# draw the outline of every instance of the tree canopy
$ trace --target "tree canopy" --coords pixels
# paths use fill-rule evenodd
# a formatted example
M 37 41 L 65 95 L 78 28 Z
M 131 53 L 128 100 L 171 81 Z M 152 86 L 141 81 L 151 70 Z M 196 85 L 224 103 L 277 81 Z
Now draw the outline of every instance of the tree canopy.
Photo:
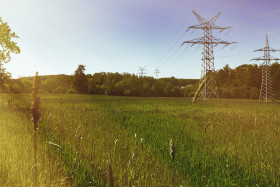
M 87 93 L 88 91 L 88 78 L 87 80 L 86 76 L 84 72 L 85 70 L 85 66 L 83 65 L 78 65 L 78 67 L 75 72 L 74 77 L 73 86 L 77 93 L 82 93 L 80 94 Z
M 106 95 L 156 97 L 192 97 L 198 87 L 199 79 L 178 79 L 174 77 L 162 78 L 156 79 L 148 76 L 140 77 L 134 74 L 122 73 L 107 73 L 103 72 L 84 75 L 85 67 L 81 64 L 75 72 L 75 75 L 55 75 L 41 76 L 42 83 L 42 87 L 41 91 L 45 93 L 81 93 Z M 228 65 L 217 71 L 214 74 L 216 78 L 219 96 L 223 98 L 245 98 L 258 99 L 261 83 L 262 67 L 255 64 L 244 64 L 233 69 Z M 30 88 L 32 84 L 32 77 L 28 78 L 23 78 L 15 80 L 9 80 L 9 86 L 8 91 L 12 93 L 29 93 L 31 92 Z M 276 62 L 271 65 L 272 83 L 274 97 L 280 99 L 280 64 Z
M 4 82 L 5 84 L 10 76 L 10 74 L 6 72 L 6 69 L 2 66 L 5 64 L 11 61 L 11 53 L 19 54 L 20 53 L 20 49 L 15 41 L 12 41 L 13 38 L 18 38 L 18 36 L 13 32 L 11 30 L 7 22 L 3 22 L 2 18 L 0 16 L 0 46 L 1 44 L 0 53 L 0 86 L 3 90 L 4 86 Z
M 1 66 L 6 63 L 10 62 L 11 58 L 11 53 L 19 54 L 20 52 L 20 48 L 18 47 L 16 42 L 12 41 L 13 38 L 20 38 L 13 32 L 12 32 L 7 22 L 3 22 L 2 18 L 0 16 L 0 43 L 1 47 L 0 54 L 0 64 Z

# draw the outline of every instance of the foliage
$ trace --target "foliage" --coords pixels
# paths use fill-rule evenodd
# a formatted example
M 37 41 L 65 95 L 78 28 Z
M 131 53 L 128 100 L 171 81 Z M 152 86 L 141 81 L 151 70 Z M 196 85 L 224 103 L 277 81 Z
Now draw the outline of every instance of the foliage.
M 74 90 L 71 88 L 67 90 L 67 94 L 75 94 L 75 90 Z
M 19 54 L 20 53 L 20 49 L 15 41 L 12 41 L 12 39 L 17 38 L 19 37 L 13 32 L 11 30 L 7 22 L 3 22 L 2 18 L 0 16 L 0 43 L 1 47 L 0 52 L 0 87 L 2 88 L 4 87 L 4 83 L 6 82 L 9 77 L 10 79 L 10 73 L 6 72 L 5 68 L 2 66 L 5 64 L 11 61 L 11 53 Z
M 85 73 L 84 75 L 85 67 L 84 65 L 79 65 L 75 72 L 74 76 L 73 85 L 74 89 L 79 93 L 83 94 L 88 92 L 88 78 L 87 80 Z
M 224 68 L 217 71 L 216 74 L 217 85 L 219 89 L 219 95 L 224 98 L 248 98 L 257 99 L 259 96 L 259 91 L 261 86 L 262 76 L 262 67 L 255 64 L 246 64 L 239 66 L 232 70 L 227 64 Z M 275 98 L 280 98 L 280 94 L 276 91 L 280 89 L 279 78 L 280 80 L 280 66 L 277 62 L 272 64 L 271 68 L 272 78 L 272 83 Z
M 8 83 L 6 82 L 10 79 L 11 75 L 8 71 L 7 73 L 6 70 L 3 66 L 0 65 L 0 88 L 3 88 L 5 83 Z
M 10 54 L 13 53 L 17 54 L 20 53 L 20 48 L 18 47 L 16 42 L 12 41 L 13 38 L 18 38 L 18 36 L 13 32 L 11 30 L 7 22 L 3 22 L 2 18 L 0 16 L 0 42 L 2 49 L 1 51 L 0 49 L 0 67 L 1 65 L 1 68 L 4 63 L 8 63 L 11 59 L 11 58 Z
M 82 81 L 80 81 L 72 75 L 51 75 L 41 76 L 42 82 L 42 91 L 45 93 L 74 93 L 72 89 L 75 89 L 76 93 L 83 93 L 101 95 L 132 96 L 149 97 L 193 97 L 199 85 L 198 86 L 199 81 L 196 79 L 176 79 L 175 77 L 155 79 L 152 77 L 139 77 L 133 74 L 107 73 L 104 72 L 84 75 L 83 71 L 85 67 L 82 65 L 77 71 L 81 73 Z M 262 66 L 245 64 L 232 69 L 227 65 L 223 68 L 215 72 L 215 74 L 219 95 L 221 98 L 243 98 L 258 99 L 261 84 Z M 8 80 L 10 87 L 9 92 L 14 93 L 30 93 L 30 83 L 33 79 L 30 77 L 26 77 L 18 80 Z M 271 67 L 273 92 L 276 99 L 280 97 L 280 65 L 276 61 Z M 76 90 L 80 88 L 80 92 Z M 79 85 L 75 88 L 74 85 Z
M 62 86 L 58 86 L 55 90 L 55 93 L 60 94 L 65 94 L 66 92 L 65 88 L 64 90 Z

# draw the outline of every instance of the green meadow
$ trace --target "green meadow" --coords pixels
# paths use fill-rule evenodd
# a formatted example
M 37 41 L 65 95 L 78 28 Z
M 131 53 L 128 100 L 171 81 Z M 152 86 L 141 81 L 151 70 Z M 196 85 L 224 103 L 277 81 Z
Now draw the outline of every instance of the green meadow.
M 36 138 L 37 143 L 36 160 L 34 154 L 34 141 L 35 137 L 33 128 L 32 115 L 30 110 L 32 99 L 31 95 L 1 95 L 0 102 L 0 149 L 1 153 L 0 162 L 0 179 L 2 186 L 35 186 L 34 179 L 34 171 L 37 170 L 37 184 L 41 186 L 202 186 L 280 186 L 280 136 L 280 111 L 278 102 L 268 103 L 261 103 L 255 100 L 213 99 L 201 100 L 191 105 L 191 98 L 172 98 L 128 97 L 81 95 L 41 95 L 41 115 L 38 131 Z

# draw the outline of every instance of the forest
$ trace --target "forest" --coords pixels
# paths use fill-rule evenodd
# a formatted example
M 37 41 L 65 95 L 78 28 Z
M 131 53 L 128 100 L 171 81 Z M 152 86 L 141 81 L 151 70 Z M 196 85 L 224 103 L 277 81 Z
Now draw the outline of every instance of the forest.
M 103 72 L 92 74 L 84 74 L 85 66 L 80 64 L 73 75 L 41 75 L 41 93 L 60 94 L 86 94 L 105 95 L 128 96 L 153 97 L 192 97 L 197 89 L 199 83 L 199 79 L 180 79 L 173 77 L 155 79 L 155 78 L 148 76 L 141 77 L 135 74 L 122 73 L 107 73 Z M 228 65 L 214 72 L 216 79 L 216 84 L 218 88 L 219 97 L 224 98 L 241 98 L 258 99 L 262 78 L 262 66 L 254 64 L 244 64 L 233 69 Z M 10 79 L 8 74 L 2 73 L 1 76 L 1 93 L 8 93 L 18 94 L 27 93 L 31 93 L 32 89 L 32 83 L 33 77 L 24 77 L 16 79 Z M 276 62 L 271 65 L 272 85 L 275 100 L 280 98 L 280 64 Z

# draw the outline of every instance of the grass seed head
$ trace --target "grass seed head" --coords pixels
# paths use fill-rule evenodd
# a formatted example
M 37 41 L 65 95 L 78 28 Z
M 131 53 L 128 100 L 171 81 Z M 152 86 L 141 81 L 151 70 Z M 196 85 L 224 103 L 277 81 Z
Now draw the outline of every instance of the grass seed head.
M 170 152 L 170 156 L 173 161 L 174 161 L 175 155 L 175 148 L 174 143 L 172 139 L 170 139 L 169 146 Z
M 37 130 L 38 126 L 38 122 L 41 116 L 40 108 L 41 100 L 40 102 L 39 91 L 41 81 L 39 75 L 38 77 L 38 73 L 37 71 L 33 81 L 33 93 L 32 91 L 33 100 L 31 108 L 31 110 L 33 118 L 34 126 L 34 130 Z

